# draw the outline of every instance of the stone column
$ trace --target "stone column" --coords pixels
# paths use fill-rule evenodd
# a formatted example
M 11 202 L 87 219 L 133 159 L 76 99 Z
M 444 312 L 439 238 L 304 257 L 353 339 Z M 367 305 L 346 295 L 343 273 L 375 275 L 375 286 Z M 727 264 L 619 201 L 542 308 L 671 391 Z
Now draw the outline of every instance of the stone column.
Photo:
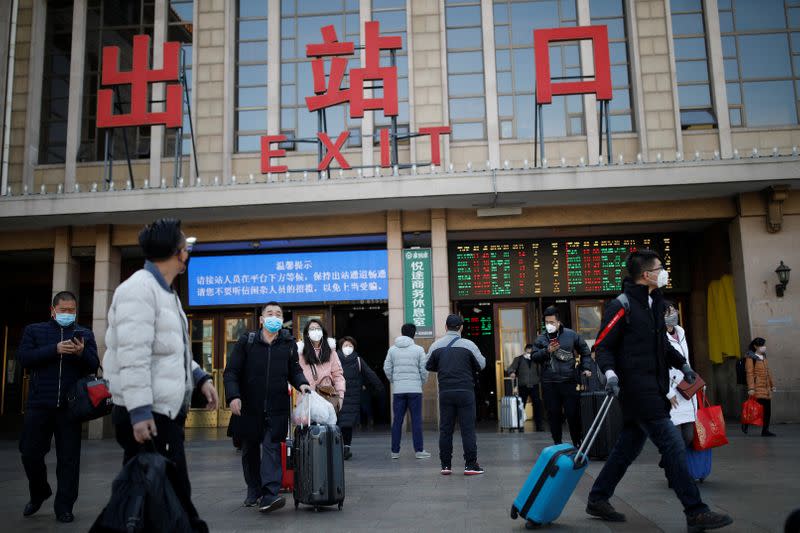
M 706 40 L 708 48 L 708 56 L 712 94 L 712 102 L 717 120 L 721 159 L 727 159 L 733 157 L 733 151 L 727 94 L 725 82 L 724 62 L 721 41 L 721 30 L 717 0 L 704 0 L 704 16 L 706 27 Z
M 94 282 L 93 316 L 92 329 L 96 340 L 98 352 L 101 362 L 106 350 L 105 337 L 107 326 L 107 315 L 115 290 L 119 284 L 120 280 L 121 254 L 119 249 L 112 246 L 112 226 L 108 225 L 97 226 L 96 233 Z M 107 416 L 90 422 L 88 435 L 90 439 L 98 439 L 104 437 L 104 425 L 111 423 Z
M 680 151 L 681 137 L 680 130 L 676 125 L 674 100 L 672 90 L 672 74 L 670 62 L 667 14 L 664 1 L 650 2 L 633 2 L 629 0 L 629 6 L 633 7 L 633 22 L 637 29 L 638 45 L 640 61 L 635 62 L 633 66 L 640 66 L 640 72 L 632 68 L 631 79 L 633 84 L 642 83 L 644 115 L 636 118 L 638 129 L 644 129 L 649 161 L 655 161 L 657 153 L 662 153 L 665 160 L 673 157 L 676 151 Z M 632 34 L 628 41 L 634 41 Z M 636 48 L 631 46 L 632 52 Z
M 392 210 L 387 213 L 386 231 L 387 235 L 389 298 L 389 336 L 390 342 L 400 334 L 401 327 L 404 322 L 403 264 L 402 259 L 402 236 L 401 215 L 400 211 Z
M 780 231 L 773 233 L 767 231 L 765 218 L 766 206 L 762 195 L 752 194 L 740 200 L 740 215 L 732 221 L 730 231 L 732 263 L 741 344 L 743 351 L 753 337 L 762 337 L 767 340 L 769 365 L 777 390 L 773 395 L 772 410 L 772 423 L 788 423 L 800 421 L 800 414 L 796 407 L 800 400 L 800 367 L 797 363 L 800 353 L 797 341 L 797 332 L 800 321 L 800 282 L 791 279 L 782 298 L 777 297 L 775 285 L 779 282 L 775 271 L 781 261 L 794 270 L 800 268 L 800 248 L 796 247 L 797 236 L 800 232 L 800 196 L 795 194 L 783 203 L 783 217 Z
M 67 142 L 65 154 L 65 168 L 64 191 L 72 191 L 76 180 L 76 167 L 81 137 L 84 90 L 84 75 L 86 39 L 87 9 L 87 0 L 74 0 L 70 65 L 70 76 L 69 81 L 70 93 L 68 105 Z
M 163 68 L 163 45 L 166 40 L 168 4 L 167 0 L 155 0 L 153 37 L 151 45 L 153 51 L 152 56 L 152 68 L 157 69 Z M 162 172 L 161 166 L 163 146 L 165 134 L 165 126 L 161 125 L 151 126 L 149 170 L 149 181 L 150 187 L 157 188 L 161 186 Z M 152 98 L 154 102 L 152 106 L 152 112 L 162 112 L 165 108 L 165 104 L 161 102 L 165 97 L 165 83 L 154 83 L 152 87 Z
M 80 267 L 78 262 L 72 257 L 71 253 L 72 243 L 70 227 L 57 227 L 54 243 L 54 256 L 53 275 L 52 296 L 61 291 L 68 290 L 78 295 L 80 282 Z
M 41 119 L 42 80 L 44 67 L 45 41 L 44 37 L 46 30 L 47 4 L 46 0 L 34 0 L 33 5 L 33 15 L 31 29 L 32 36 L 42 36 L 42 38 L 32 38 L 30 45 L 30 60 L 28 66 L 28 79 L 37 81 L 28 85 L 27 104 L 27 111 L 25 121 L 25 137 L 23 167 L 23 185 L 28 187 L 29 192 L 34 193 L 34 170 L 39 158 L 39 142 Z
M 201 2 L 194 28 L 197 33 L 196 45 L 198 50 L 194 74 L 197 78 L 196 91 L 197 105 L 196 112 L 197 118 L 196 127 L 197 158 L 200 174 L 206 183 L 216 175 L 220 175 L 223 182 L 230 178 L 230 157 L 225 156 L 228 147 L 224 142 L 224 132 L 232 132 L 232 124 L 223 122 L 225 103 L 225 52 L 233 53 L 233 43 L 229 43 L 230 49 L 226 47 L 226 33 L 226 9 L 234 9 L 234 2 Z
M 434 310 L 434 331 L 437 338 L 443 336 L 446 330 L 445 322 L 450 310 L 447 240 L 447 222 L 445 209 L 432 209 L 431 214 L 431 236 Z M 426 422 L 439 422 L 438 395 L 438 382 L 431 376 L 424 388 L 424 398 L 423 411 Z

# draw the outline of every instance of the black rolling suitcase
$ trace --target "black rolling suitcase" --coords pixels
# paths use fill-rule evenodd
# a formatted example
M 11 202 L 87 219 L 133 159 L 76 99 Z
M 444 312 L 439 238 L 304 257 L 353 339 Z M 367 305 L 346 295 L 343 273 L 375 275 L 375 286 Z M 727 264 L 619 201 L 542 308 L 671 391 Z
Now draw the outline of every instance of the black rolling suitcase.
M 600 429 L 594 443 L 588 451 L 588 457 L 598 459 L 607 459 L 622 429 L 623 423 L 623 417 L 619 402 L 614 402 L 609 409 L 606 422 Z M 606 392 L 599 391 L 595 392 L 581 392 L 580 401 L 580 408 L 583 434 L 586 435 L 606 396 Z
M 322 425 L 312 424 L 308 426 L 299 426 L 295 428 L 294 441 L 294 484 L 293 495 L 296 509 L 300 503 L 313 506 L 317 511 L 319 507 L 335 505 L 341 510 L 345 496 L 344 461 L 343 440 L 340 428 L 334 425 Z

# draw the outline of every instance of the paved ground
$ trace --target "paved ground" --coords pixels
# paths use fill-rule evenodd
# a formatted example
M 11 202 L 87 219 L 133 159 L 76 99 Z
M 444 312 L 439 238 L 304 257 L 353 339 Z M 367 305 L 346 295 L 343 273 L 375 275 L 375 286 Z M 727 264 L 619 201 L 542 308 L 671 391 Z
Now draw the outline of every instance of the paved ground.
M 240 506 L 244 495 L 239 456 L 220 433 L 190 432 L 187 446 L 194 501 L 213 532 L 277 531 L 521 531 L 524 522 L 509 519 L 508 509 L 538 452 L 549 443 L 545 433 L 501 434 L 486 432 L 479 434 L 479 459 L 486 469 L 486 475 L 467 478 L 461 474 L 443 478 L 438 472 L 438 460 L 415 460 L 407 445 L 400 460 L 389 461 L 388 433 L 356 433 L 353 460 L 347 463 L 346 499 L 343 511 L 332 510 L 315 513 L 306 508 L 294 511 L 291 498 L 286 508 L 267 517 Z M 778 439 L 742 435 L 737 426 L 729 426 L 731 444 L 714 452 L 714 472 L 701 488 L 704 499 L 715 509 L 732 514 L 736 522 L 729 532 L 782 531 L 782 524 L 791 509 L 800 506 L 800 426 L 777 426 Z M 107 500 L 111 481 L 118 470 L 122 454 L 113 440 L 84 441 L 81 473 L 81 494 L 75 508 L 76 522 L 68 526 L 55 522 L 50 499 L 34 517 L 23 519 L 21 512 L 28 497 L 26 482 L 14 441 L 0 441 L 0 514 L 5 522 L 4 531 L 86 531 Z M 554 531 L 621 531 L 626 532 L 685 531 L 685 524 L 676 496 L 667 489 L 654 446 L 650 444 L 619 487 L 614 504 L 630 518 L 627 524 L 608 524 L 587 518 L 583 512 L 589 488 L 602 463 L 593 463 L 557 523 L 547 528 Z M 427 448 L 436 454 L 438 448 L 435 433 L 425 433 Z M 53 452 L 48 459 L 51 483 L 54 483 L 55 460 Z M 462 453 L 456 434 L 456 454 Z

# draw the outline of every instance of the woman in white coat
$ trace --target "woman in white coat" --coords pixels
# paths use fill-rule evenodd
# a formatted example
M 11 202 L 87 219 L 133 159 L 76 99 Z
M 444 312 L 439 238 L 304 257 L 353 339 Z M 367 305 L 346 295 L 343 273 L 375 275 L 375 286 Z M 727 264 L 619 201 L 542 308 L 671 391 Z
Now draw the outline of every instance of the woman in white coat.
M 672 406 L 670 413 L 673 424 L 679 428 L 684 441 L 687 447 L 691 447 L 694 435 L 694 423 L 696 419 L 697 402 L 696 396 L 689 400 L 685 399 L 678 391 L 678 385 L 683 379 L 683 374 L 679 369 L 670 368 L 670 389 L 667 396 Z M 684 329 L 678 323 L 678 313 L 673 303 L 668 305 L 665 314 L 665 321 L 667 328 L 667 337 L 673 348 L 684 356 L 689 365 L 689 351 Z

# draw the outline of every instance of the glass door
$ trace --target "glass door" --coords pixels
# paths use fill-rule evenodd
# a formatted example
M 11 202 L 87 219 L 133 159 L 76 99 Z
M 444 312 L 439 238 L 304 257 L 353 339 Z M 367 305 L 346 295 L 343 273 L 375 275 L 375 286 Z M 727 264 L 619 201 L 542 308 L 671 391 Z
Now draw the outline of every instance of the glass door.
M 218 413 L 218 426 L 223 427 L 228 425 L 231 415 L 230 409 L 228 407 L 225 398 L 223 379 L 223 373 L 234 347 L 240 336 L 256 329 L 255 326 L 255 319 L 253 313 L 240 314 L 221 316 L 222 338 L 222 350 L 219 351 L 220 355 L 215 362 L 215 382 L 220 398 L 220 407 Z
M 293 333 L 296 339 L 301 340 L 304 328 L 311 319 L 315 319 L 319 320 L 324 324 L 329 336 L 333 336 L 333 332 L 330 321 L 330 314 L 328 309 L 300 309 L 292 311 L 293 315 Z
M 496 347 L 496 371 L 495 375 L 496 383 L 497 410 L 499 414 L 501 400 L 507 389 L 505 381 L 505 369 L 513 362 L 514 358 L 522 354 L 525 346 L 529 341 L 528 332 L 528 306 L 524 303 L 503 303 L 495 305 L 495 313 L 496 333 L 495 337 Z
M 190 315 L 189 320 L 191 351 L 195 362 L 208 373 L 211 374 L 218 391 L 221 384 L 217 377 L 214 365 L 215 347 L 215 320 L 214 316 Z M 192 394 L 191 406 L 186 422 L 186 427 L 218 427 L 218 411 L 210 411 L 206 409 L 206 398 L 196 389 Z

